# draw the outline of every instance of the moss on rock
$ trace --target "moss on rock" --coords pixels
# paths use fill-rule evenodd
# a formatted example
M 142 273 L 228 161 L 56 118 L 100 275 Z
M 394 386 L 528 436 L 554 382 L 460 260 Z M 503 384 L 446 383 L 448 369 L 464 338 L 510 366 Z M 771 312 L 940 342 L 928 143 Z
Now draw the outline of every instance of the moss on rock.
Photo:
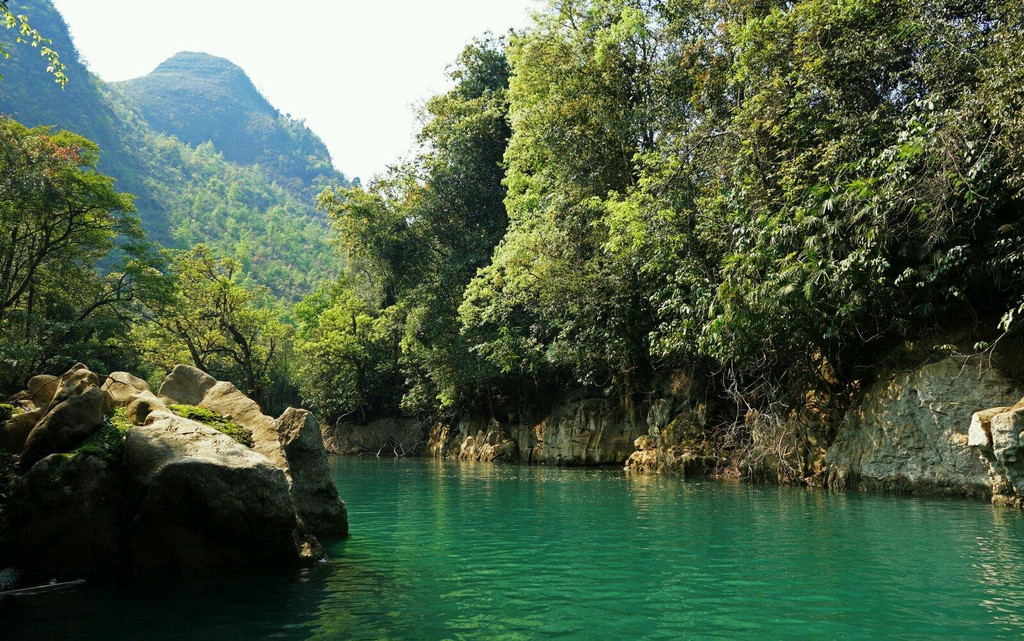
M 214 411 L 204 408 L 191 405 L 182 405 L 169 405 L 168 408 L 178 416 L 201 423 L 231 437 L 239 443 L 248 447 L 253 447 L 252 431 L 232 421 L 226 417 Z

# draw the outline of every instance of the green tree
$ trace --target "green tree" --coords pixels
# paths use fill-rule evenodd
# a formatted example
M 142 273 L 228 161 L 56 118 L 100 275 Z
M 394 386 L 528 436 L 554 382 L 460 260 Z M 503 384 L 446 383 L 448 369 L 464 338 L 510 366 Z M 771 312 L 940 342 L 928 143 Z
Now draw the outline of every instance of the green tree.
M 82 360 L 102 363 L 125 358 L 115 337 L 124 330 L 133 301 L 158 295 L 161 263 L 145 239 L 129 195 L 117 193 L 110 178 L 95 171 L 99 151 L 93 143 L 73 134 L 43 128 L 29 129 L 7 118 L 0 119 L 0 330 L 0 355 L 6 364 L 0 385 L 9 387 L 34 372 Z
M 267 396 L 273 382 L 282 376 L 290 348 L 292 330 L 274 309 L 266 289 L 240 282 L 238 263 L 231 259 L 217 259 L 206 245 L 198 245 L 190 251 L 177 254 L 173 262 L 174 285 L 172 296 L 148 310 L 147 321 L 136 328 L 135 335 L 144 359 L 164 373 L 179 363 L 189 363 L 217 377 L 235 382 L 242 391 L 268 406 L 277 405 Z

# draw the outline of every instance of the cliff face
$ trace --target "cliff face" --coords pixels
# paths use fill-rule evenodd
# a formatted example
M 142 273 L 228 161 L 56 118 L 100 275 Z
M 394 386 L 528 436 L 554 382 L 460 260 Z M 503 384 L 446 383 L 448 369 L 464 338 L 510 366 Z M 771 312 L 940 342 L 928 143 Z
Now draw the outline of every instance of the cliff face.
M 948 358 L 907 372 L 897 373 L 878 380 L 865 391 L 862 397 L 848 412 L 826 458 L 826 483 L 832 488 L 895 491 L 923 491 L 964 496 L 990 496 L 994 492 L 988 466 L 977 449 L 970 446 L 968 436 L 973 414 L 982 409 L 1015 404 L 1024 394 L 1024 388 L 997 369 L 986 367 L 982 359 Z
M 549 413 L 536 419 L 527 416 L 513 417 L 504 423 L 495 419 L 465 418 L 454 424 L 437 424 L 430 431 L 427 448 L 433 457 L 480 461 L 517 461 L 539 464 L 578 465 L 621 465 L 633 450 L 635 440 L 649 430 L 646 420 L 632 417 L 621 404 L 603 399 L 589 399 L 559 404 Z

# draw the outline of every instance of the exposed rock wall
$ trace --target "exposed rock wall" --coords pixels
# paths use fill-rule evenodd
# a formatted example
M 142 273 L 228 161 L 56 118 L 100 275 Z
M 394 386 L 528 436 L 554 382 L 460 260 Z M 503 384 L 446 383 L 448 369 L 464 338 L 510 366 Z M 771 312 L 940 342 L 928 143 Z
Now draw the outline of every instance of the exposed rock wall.
M 1024 387 L 979 359 L 947 358 L 912 370 L 884 377 L 868 387 L 844 418 L 837 438 L 828 451 L 826 481 L 831 488 L 894 491 L 923 491 L 968 496 L 990 496 L 994 488 L 989 467 L 976 450 L 969 446 L 968 433 L 974 413 L 985 408 L 1012 405 L 1024 395 Z
M 634 450 L 633 442 L 649 429 L 645 421 L 631 416 L 622 404 L 604 399 L 589 399 L 560 404 L 542 417 L 515 416 L 505 421 L 466 416 L 454 424 L 437 424 L 431 429 L 426 450 L 432 457 L 482 461 L 518 461 L 539 464 L 576 465 L 622 465 Z

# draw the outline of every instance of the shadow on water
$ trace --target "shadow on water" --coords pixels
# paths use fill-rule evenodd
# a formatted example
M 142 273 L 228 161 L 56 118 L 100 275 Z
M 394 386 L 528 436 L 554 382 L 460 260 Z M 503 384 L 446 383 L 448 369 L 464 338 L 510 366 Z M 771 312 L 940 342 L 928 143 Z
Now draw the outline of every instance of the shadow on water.
M 202 639 L 300 638 L 335 639 L 360 638 L 425 639 L 458 638 L 765 638 L 1019 638 L 1024 630 L 1024 518 L 1019 512 L 968 501 L 863 495 L 663 477 L 627 476 L 618 470 L 345 458 L 332 460 L 332 471 L 349 507 L 352 538 L 328 545 L 331 562 L 297 572 L 92 586 L 85 590 L 0 605 L 0 638 L 179 638 Z

